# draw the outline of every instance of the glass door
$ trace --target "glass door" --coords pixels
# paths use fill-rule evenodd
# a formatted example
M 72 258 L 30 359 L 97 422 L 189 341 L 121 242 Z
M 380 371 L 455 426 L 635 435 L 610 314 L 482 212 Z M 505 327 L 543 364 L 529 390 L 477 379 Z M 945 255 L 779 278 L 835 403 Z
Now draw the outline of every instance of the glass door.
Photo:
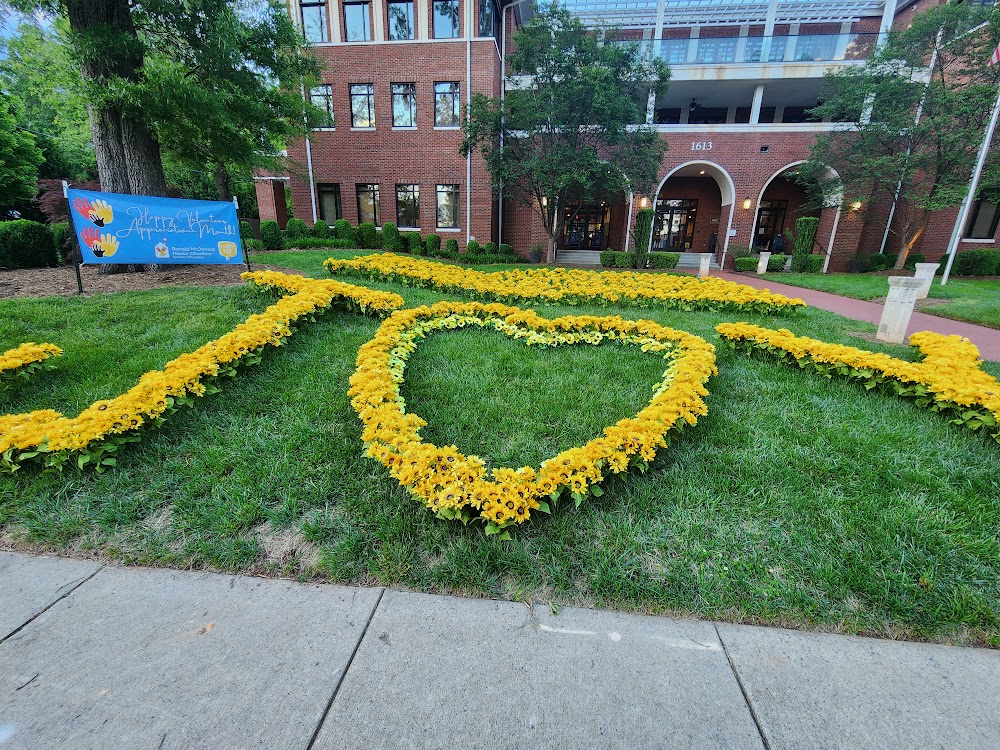
M 754 234 L 754 247 L 768 250 L 774 237 L 778 234 L 784 232 L 784 227 L 788 202 L 787 200 L 762 200 L 756 228 Z
M 658 199 L 656 203 L 656 212 L 653 229 L 653 250 L 662 251 L 682 252 L 690 249 L 692 245 L 697 211 L 697 200 L 689 199 Z

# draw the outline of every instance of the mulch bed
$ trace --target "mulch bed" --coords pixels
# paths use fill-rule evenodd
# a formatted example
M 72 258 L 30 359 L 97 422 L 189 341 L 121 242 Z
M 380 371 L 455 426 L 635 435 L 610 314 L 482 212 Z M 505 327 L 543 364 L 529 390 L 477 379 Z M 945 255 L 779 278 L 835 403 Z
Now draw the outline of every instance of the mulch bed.
M 80 268 L 86 297 L 92 294 L 142 290 L 168 286 L 229 286 L 243 284 L 240 275 L 247 267 L 201 265 L 187 266 L 157 266 L 145 272 L 108 275 L 99 275 L 97 266 L 85 266 Z M 0 270 L 0 298 L 59 296 L 77 296 L 77 284 L 73 266 L 62 266 L 56 268 Z M 272 270 L 301 275 L 299 271 L 275 266 L 253 263 L 252 270 Z

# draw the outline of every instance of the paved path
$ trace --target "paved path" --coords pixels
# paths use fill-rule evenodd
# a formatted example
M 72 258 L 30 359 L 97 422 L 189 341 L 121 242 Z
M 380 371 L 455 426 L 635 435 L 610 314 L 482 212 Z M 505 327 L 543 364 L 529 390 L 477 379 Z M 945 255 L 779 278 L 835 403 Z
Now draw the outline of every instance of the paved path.
M 556 748 L 803 750 L 923 749 L 978 750 L 1000 747 L 1000 652 L 565 608 L 555 615 L 545 606 L 408 593 L 376 588 L 353 588 L 180 571 L 104 567 L 94 562 L 0 553 L 0 749 L 93 750 L 145 748 L 163 750 L 438 748 L 442 750 Z
M 768 277 L 749 276 L 726 271 L 711 274 L 727 280 L 748 285 L 758 289 L 765 289 L 791 297 L 799 297 L 809 305 L 857 320 L 878 324 L 881 318 L 883 305 L 838 295 L 779 283 Z M 958 321 L 914 311 L 907 331 L 908 335 L 918 331 L 931 331 L 947 335 L 958 334 L 971 340 L 979 349 L 982 359 L 1000 362 L 1000 330 Z

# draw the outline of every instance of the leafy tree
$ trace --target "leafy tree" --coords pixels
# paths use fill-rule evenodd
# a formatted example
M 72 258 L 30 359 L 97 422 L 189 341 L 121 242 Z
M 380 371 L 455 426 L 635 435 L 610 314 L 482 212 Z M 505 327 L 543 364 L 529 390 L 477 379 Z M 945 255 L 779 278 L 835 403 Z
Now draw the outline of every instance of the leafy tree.
M 505 99 L 474 94 L 464 122 L 463 155 L 480 149 L 496 192 L 500 189 L 538 214 L 548 234 L 548 262 L 554 262 L 556 238 L 562 233 L 565 209 L 600 197 L 648 190 L 654 183 L 667 145 L 655 130 L 644 125 L 646 96 L 651 88 L 657 95 L 664 92 L 670 71 L 661 60 L 641 57 L 638 43 L 616 43 L 613 32 L 587 29 L 580 20 L 554 2 L 513 35 L 516 51 L 510 58 L 511 70 Z M 530 77 L 531 86 L 518 85 L 525 77 Z
M 813 115 L 853 125 L 817 138 L 808 162 L 800 171 L 800 182 L 813 187 L 814 205 L 822 203 L 822 196 L 841 195 L 845 205 L 859 200 L 864 204 L 897 202 L 893 230 L 901 248 L 894 268 L 902 269 L 912 248 L 924 231 L 933 211 L 956 207 L 962 202 L 1000 81 L 1000 70 L 986 64 L 1000 37 L 1000 11 L 964 3 L 949 3 L 915 14 L 911 27 L 890 34 L 885 44 L 864 64 L 826 75 L 827 92 Z M 829 176 L 829 166 L 839 174 L 840 182 Z
M 39 168 L 43 162 L 43 156 L 31 133 L 24 131 L 17 125 L 19 102 L 12 97 L 4 97 L 0 102 L 0 206 L 9 206 L 30 201 L 34 195 Z

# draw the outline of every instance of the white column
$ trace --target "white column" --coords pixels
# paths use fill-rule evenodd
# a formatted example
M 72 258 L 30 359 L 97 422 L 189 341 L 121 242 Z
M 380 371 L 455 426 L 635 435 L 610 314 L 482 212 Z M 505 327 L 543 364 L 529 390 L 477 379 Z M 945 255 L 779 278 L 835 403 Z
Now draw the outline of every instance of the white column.
M 655 28 L 649 43 L 649 52 L 652 57 L 659 57 L 663 27 L 665 10 L 665 0 L 658 0 Z M 655 91 L 651 89 L 649 93 L 647 101 L 646 122 L 649 125 L 653 124 L 655 111 Z
M 936 272 L 940 266 L 939 262 L 931 263 L 917 263 L 916 265 L 914 278 L 923 282 L 920 288 L 917 292 L 916 299 L 927 299 Z
M 769 0 L 768 7 L 765 19 L 760 60 L 762 64 L 769 60 L 771 44 L 771 38 L 773 35 L 777 9 L 778 4 L 778 0 Z
M 876 335 L 876 339 L 890 343 L 903 343 L 915 305 L 918 291 L 923 281 L 910 277 L 888 277 L 889 289 Z
M 895 15 L 897 4 L 897 0 L 885 0 L 882 18 L 881 20 L 878 41 L 879 46 L 883 43 L 887 34 L 891 28 Z
M 428 0 L 416 0 L 416 13 L 417 13 L 415 34 L 417 39 L 429 39 L 428 21 L 429 9 Z
M 331 31 L 331 38 L 333 42 L 338 43 L 342 42 L 341 6 L 340 0 L 331 0 L 328 7 L 330 16 L 328 20 Z
M 739 38 L 736 45 L 734 62 L 739 63 L 744 62 L 746 51 L 746 43 L 749 31 L 749 25 L 745 24 L 740 26 Z
M 372 37 L 374 41 L 384 41 L 386 37 L 385 33 L 383 13 L 384 14 L 383 0 L 374 0 L 372 7 L 373 16 Z
M 764 84 L 758 84 L 755 89 L 753 97 L 750 115 L 750 124 L 759 124 L 760 114 L 764 89 Z
M 686 60 L 688 63 L 692 63 L 696 62 L 697 54 L 698 40 L 700 36 L 700 26 L 692 28 L 690 37 L 688 43 L 687 56 Z
M 797 22 L 790 25 L 789 32 L 789 37 L 786 44 L 783 59 L 785 61 L 794 61 L 796 58 L 796 50 L 800 26 Z
M 852 30 L 852 25 L 849 21 L 841 24 L 840 33 L 835 47 L 834 60 L 844 60 L 846 57 L 847 48 L 849 44 Z
M 822 273 L 827 273 L 834 249 L 834 246 L 837 232 L 842 214 L 842 206 L 838 204 L 831 233 L 827 254 L 822 269 Z

